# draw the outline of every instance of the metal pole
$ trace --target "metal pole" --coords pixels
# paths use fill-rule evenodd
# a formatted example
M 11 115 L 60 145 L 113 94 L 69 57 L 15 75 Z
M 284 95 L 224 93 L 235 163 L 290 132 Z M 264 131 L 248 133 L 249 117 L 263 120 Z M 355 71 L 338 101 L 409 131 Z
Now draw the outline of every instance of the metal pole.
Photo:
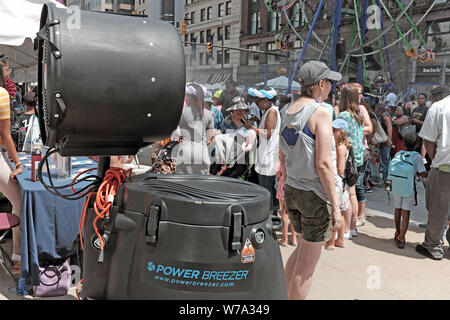
M 288 55 L 284 55 L 271 52 L 265 52 L 257 50 L 253 50 L 249 49 L 232 47 L 227 46 L 213 45 L 212 44 L 213 49 L 215 47 L 241 51 L 255 53 L 261 54 L 265 54 L 277 56 L 281 57 L 285 57 Z M 207 46 L 207 44 L 203 43 L 199 43 L 188 41 L 183 41 L 182 39 L 182 43 L 194 45 L 205 46 Z
M 337 71 L 337 62 L 336 53 L 339 34 L 339 27 L 341 23 L 341 14 L 342 4 L 341 0 L 335 0 L 335 8 L 336 14 L 335 12 L 334 27 L 333 25 L 334 29 L 332 48 L 332 69 L 333 71 Z M 336 83 L 334 82 L 333 81 L 332 92 L 335 93 L 336 89 Z
M 405 45 L 407 46 L 408 50 L 412 51 L 412 47 L 411 46 L 403 34 L 401 30 L 395 21 L 395 20 L 382 0 L 377 0 L 382 6 L 386 12 L 387 15 L 393 23 L 397 31 L 400 35 Z
M 358 0 L 354 0 L 355 14 L 355 18 L 358 32 L 360 40 L 361 52 L 362 57 L 358 61 L 357 82 L 361 84 L 364 88 L 366 77 L 366 59 L 364 55 L 364 41 L 366 29 L 367 16 L 367 12 L 368 0 L 363 0 L 363 4 L 362 6 L 363 12 L 361 16 L 361 23 L 360 25 L 358 14 L 359 7 L 357 1 Z
M 392 67 L 390 56 L 389 49 L 386 49 L 386 56 L 388 64 L 390 76 L 390 78 L 394 83 L 394 79 Z M 384 25 L 383 16 L 384 15 L 380 14 L 380 20 L 381 30 L 384 31 Z M 387 44 L 387 38 L 385 34 L 383 36 L 384 45 L 386 46 Z M 379 0 L 377 0 L 377 4 L 380 8 L 381 11 L 381 5 Z M 415 81 L 414 79 L 413 83 Z
M 411 82 L 414 83 L 416 80 L 417 62 L 417 60 L 415 59 L 413 59 L 412 62 Z
M 408 21 L 411 25 L 414 30 L 418 36 L 422 44 L 423 45 L 427 44 L 426 43 L 421 34 L 413 22 L 410 17 L 406 12 L 405 15 Z M 405 9 L 404 8 L 402 4 L 399 0 L 395 0 L 396 4 L 397 3 L 401 10 Z
M 380 58 L 382 70 L 383 74 L 385 74 L 385 67 L 384 62 L 383 51 L 381 49 L 382 45 L 381 44 L 381 36 L 378 40 L 378 47 L 380 51 Z M 376 33 L 378 37 L 380 33 L 378 28 L 376 28 Z M 375 0 L 372 0 L 372 5 L 375 6 Z
M 268 76 L 268 64 L 266 63 L 265 67 L 264 82 L 264 86 L 267 86 Z M 266 54 L 266 60 L 268 56 Z
M 319 4 L 318 8 L 315 14 L 314 19 L 306 37 L 302 50 L 296 64 L 292 74 L 289 80 L 288 87 L 285 94 L 289 94 L 291 90 L 291 85 L 294 79 L 296 73 L 299 68 L 301 62 L 306 51 L 307 46 L 312 33 L 319 16 L 321 11 L 324 4 L 324 0 L 321 0 Z
M 441 72 L 442 70 L 441 84 L 444 85 L 445 85 L 446 81 L 446 74 L 447 64 L 447 60 L 443 60 L 442 68 Z

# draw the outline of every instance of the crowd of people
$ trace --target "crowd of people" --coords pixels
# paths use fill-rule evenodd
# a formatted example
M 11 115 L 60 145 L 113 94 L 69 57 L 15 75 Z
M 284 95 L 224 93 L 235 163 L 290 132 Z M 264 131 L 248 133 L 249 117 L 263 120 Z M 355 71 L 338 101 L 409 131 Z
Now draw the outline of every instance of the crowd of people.
M 290 299 L 303 299 L 307 296 L 322 247 L 329 250 L 346 247 L 346 241 L 358 236 L 358 228 L 365 225 L 365 207 L 367 196 L 375 186 L 381 186 L 393 194 L 395 232 L 392 244 L 404 249 L 410 214 L 417 196 L 416 192 L 401 194 L 395 172 L 397 162 L 405 158 L 412 167 L 414 187 L 421 179 L 426 187 L 426 203 L 429 215 L 424 242 L 416 247 L 417 252 L 433 259 L 442 259 L 448 209 L 445 194 L 449 195 L 448 183 L 441 180 L 449 176 L 449 112 L 445 108 L 450 91 L 446 86 L 435 87 L 431 93 L 431 107 L 427 102 L 427 96 L 424 92 L 404 103 L 398 100 L 392 87 L 383 99 L 374 99 L 365 95 L 365 89 L 359 83 L 343 83 L 341 75 L 332 71 L 322 62 L 310 61 L 303 64 L 298 74 L 302 87 L 300 96 L 282 96 L 270 87 L 250 88 L 241 93 L 237 91 L 235 82 L 230 82 L 224 91 L 210 92 L 200 84 L 188 83 L 186 87 L 186 102 L 179 126 L 170 139 L 180 143 L 172 155 L 179 173 L 209 174 L 229 176 L 257 183 L 269 191 L 271 212 L 282 216 L 284 223 L 279 244 L 283 246 L 292 245 L 296 247 L 286 264 L 286 276 Z M 223 154 L 224 137 L 230 134 L 235 138 L 236 153 L 243 142 L 244 155 L 239 163 L 217 155 Z M 333 85 L 337 87 L 336 94 L 330 93 Z M 442 188 L 436 189 L 438 180 Z M 235 137 L 240 134 L 240 140 Z

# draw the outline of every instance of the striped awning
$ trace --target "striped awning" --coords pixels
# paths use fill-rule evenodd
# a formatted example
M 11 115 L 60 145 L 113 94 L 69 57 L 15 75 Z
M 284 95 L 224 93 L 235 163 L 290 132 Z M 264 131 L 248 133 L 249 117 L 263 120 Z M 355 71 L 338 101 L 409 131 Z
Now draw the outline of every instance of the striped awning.
M 206 71 L 200 71 L 189 73 L 189 70 L 188 73 L 188 78 L 187 76 L 188 81 L 196 82 L 202 84 L 210 84 L 225 83 L 230 80 L 232 80 L 232 74 L 231 70 L 226 72 L 222 70 L 210 70 Z

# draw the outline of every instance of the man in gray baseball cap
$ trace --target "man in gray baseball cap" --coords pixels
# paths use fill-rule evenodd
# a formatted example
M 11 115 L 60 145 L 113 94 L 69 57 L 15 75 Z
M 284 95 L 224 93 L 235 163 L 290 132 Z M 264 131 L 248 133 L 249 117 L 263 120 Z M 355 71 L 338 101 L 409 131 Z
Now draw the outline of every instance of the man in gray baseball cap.
M 300 81 L 303 86 L 310 86 L 315 84 L 322 80 L 326 79 L 334 81 L 339 81 L 342 79 L 342 75 L 337 72 L 331 71 L 328 67 L 324 62 L 312 60 L 305 63 L 301 66 L 298 74 Z

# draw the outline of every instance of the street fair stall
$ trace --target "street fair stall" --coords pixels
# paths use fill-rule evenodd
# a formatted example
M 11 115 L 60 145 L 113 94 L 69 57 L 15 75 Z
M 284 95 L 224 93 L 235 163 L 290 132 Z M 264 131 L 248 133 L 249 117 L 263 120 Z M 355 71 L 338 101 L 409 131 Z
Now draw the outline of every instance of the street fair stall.
M 40 273 L 50 266 L 62 264 L 75 253 L 72 246 L 77 237 L 84 198 L 69 200 L 48 191 L 41 182 L 37 180 L 37 163 L 33 163 L 33 154 L 21 152 L 19 156 L 24 167 L 23 173 L 17 176 L 18 183 L 22 193 L 23 205 L 22 221 L 21 258 L 21 278 L 18 294 L 24 294 L 29 293 L 32 286 L 40 286 L 42 278 Z M 96 170 L 97 163 L 88 157 L 75 157 L 60 159 L 53 157 L 54 162 L 49 165 L 53 178 L 52 182 L 57 186 L 67 185 L 75 178 L 81 179 L 96 173 L 96 171 L 83 173 L 87 170 L 92 169 Z M 64 160 L 70 162 L 69 168 L 58 167 L 55 162 Z M 77 190 L 88 185 L 88 181 L 84 181 L 78 185 Z M 44 172 L 41 178 L 48 182 L 49 177 L 48 172 Z M 68 192 L 61 190 L 63 194 Z

